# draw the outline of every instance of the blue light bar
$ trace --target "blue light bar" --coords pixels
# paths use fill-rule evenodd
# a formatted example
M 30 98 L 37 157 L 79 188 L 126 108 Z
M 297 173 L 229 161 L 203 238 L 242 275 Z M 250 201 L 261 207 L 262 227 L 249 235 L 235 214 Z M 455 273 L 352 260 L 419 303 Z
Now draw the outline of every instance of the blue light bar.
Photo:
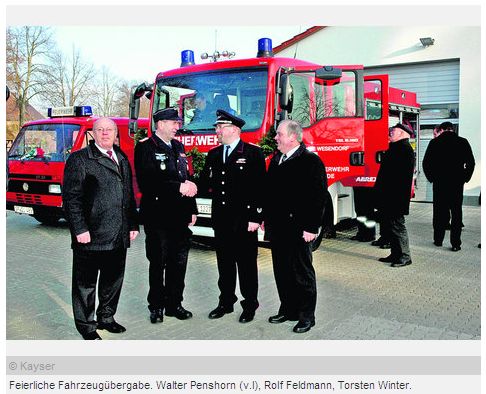
M 181 52 L 181 65 L 179 66 L 183 67 L 193 65 L 195 64 L 194 56 L 194 52 L 191 50 L 185 50 Z
M 79 106 L 74 108 L 76 108 L 76 116 L 89 116 L 93 115 L 92 108 L 91 106 Z
M 262 38 L 258 40 L 258 50 L 257 57 L 273 57 L 272 39 L 268 38 Z
M 71 117 L 75 116 L 78 117 L 85 116 L 89 116 L 93 115 L 91 106 L 73 106 L 69 107 L 58 107 L 48 108 L 48 118 L 61 117 Z

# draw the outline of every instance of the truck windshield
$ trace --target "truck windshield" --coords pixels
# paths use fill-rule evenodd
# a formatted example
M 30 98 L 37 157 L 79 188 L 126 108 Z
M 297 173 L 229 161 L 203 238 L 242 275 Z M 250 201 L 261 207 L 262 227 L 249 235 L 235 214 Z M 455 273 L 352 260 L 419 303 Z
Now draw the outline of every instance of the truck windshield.
M 205 134 L 214 133 L 214 123 L 216 119 L 216 110 L 222 109 L 244 119 L 246 123 L 241 131 L 250 131 L 261 127 L 265 111 L 268 73 L 266 67 L 256 69 L 235 69 L 203 73 L 181 75 L 163 78 L 157 81 L 154 99 L 153 112 L 168 107 L 177 107 L 183 119 L 182 131 L 191 134 Z
M 68 124 L 54 124 L 44 124 L 30 125 L 21 129 L 12 146 L 9 152 L 9 159 L 62 162 L 65 161 L 69 155 L 74 142 L 80 129 L 80 125 Z

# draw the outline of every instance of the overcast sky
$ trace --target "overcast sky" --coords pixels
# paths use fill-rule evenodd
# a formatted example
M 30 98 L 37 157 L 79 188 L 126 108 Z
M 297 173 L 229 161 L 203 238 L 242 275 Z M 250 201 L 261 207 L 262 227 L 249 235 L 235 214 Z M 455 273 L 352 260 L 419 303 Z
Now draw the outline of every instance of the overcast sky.
M 305 30 L 311 26 L 245 26 L 233 27 L 223 26 L 139 27 L 100 26 L 70 27 L 53 27 L 56 40 L 64 53 L 69 54 L 73 45 L 81 51 L 83 57 L 99 67 L 105 65 L 117 76 L 130 81 L 145 81 L 152 82 L 158 72 L 179 67 L 180 63 L 180 52 L 185 49 L 194 49 L 196 63 L 209 62 L 201 60 L 200 56 L 203 52 L 212 53 L 217 49 L 219 51 L 228 50 L 236 53 L 236 58 L 256 57 L 258 39 L 264 37 L 272 38 L 274 47 Z

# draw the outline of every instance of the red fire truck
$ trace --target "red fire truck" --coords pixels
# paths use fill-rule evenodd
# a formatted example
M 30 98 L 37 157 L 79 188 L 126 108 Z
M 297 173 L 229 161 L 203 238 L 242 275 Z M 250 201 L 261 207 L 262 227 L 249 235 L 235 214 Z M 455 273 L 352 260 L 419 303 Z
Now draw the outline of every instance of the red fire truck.
M 91 106 L 77 106 L 73 107 L 48 108 L 48 118 L 30 122 L 24 124 L 16 138 L 8 154 L 8 178 L 6 198 L 7 209 L 18 213 L 31 215 L 41 223 L 53 224 L 59 221 L 63 216 L 61 196 L 65 163 L 70 153 L 85 147 L 92 138 L 92 132 L 93 123 L 98 118 L 92 115 Z M 134 141 L 134 134 L 129 132 L 129 118 L 112 118 L 118 126 L 118 143 L 121 148 L 128 156 L 133 167 Z M 137 127 L 148 129 L 148 119 L 140 119 Z M 139 198 L 138 188 L 136 194 Z
M 151 113 L 169 106 L 179 108 L 183 122 L 178 138 L 190 150 L 195 147 L 202 152 L 206 152 L 218 144 L 213 124 L 215 120 L 215 110 L 219 108 L 232 112 L 246 121 L 240 137 L 245 141 L 257 144 L 268 133 L 273 133 L 279 122 L 285 119 L 298 120 L 304 127 L 304 142 L 309 149 L 319 155 L 326 166 L 329 186 L 328 207 L 326 220 L 335 223 L 341 219 L 355 217 L 353 194 L 353 187 L 370 187 L 374 185 L 382 153 L 388 148 L 388 126 L 399 121 L 405 122 L 415 130 L 419 130 L 418 118 L 419 106 L 414 93 L 388 87 L 388 75 L 365 76 L 362 65 L 323 66 L 296 59 L 273 57 L 270 39 L 260 39 L 257 58 L 224 61 L 195 65 L 193 51 L 184 51 L 180 68 L 159 73 L 153 85 L 141 84 L 132 90 L 130 117 L 136 122 L 140 97 L 145 94 L 151 96 Z M 197 235 L 211 236 L 210 222 L 211 204 L 210 199 L 198 198 L 199 217 L 193 232 Z M 150 130 L 154 130 L 154 125 L 151 121 Z

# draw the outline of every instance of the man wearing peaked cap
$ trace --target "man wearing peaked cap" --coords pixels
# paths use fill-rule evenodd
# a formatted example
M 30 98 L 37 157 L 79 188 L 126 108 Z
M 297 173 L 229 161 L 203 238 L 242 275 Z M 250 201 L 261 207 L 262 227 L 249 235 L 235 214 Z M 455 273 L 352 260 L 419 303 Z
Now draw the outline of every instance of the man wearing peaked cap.
M 154 122 L 157 122 L 163 120 L 168 120 L 181 122 L 182 120 L 179 116 L 177 110 L 173 108 L 169 107 L 170 108 L 161 109 L 157 111 L 153 114 L 153 118 Z
M 146 256 L 149 261 L 149 292 L 147 298 L 151 324 L 163 320 L 164 312 L 166 316 L 174 317 L 180 320 L 190 319 L 193 314 L 182 306 L 183 295 L 191 232 L 189 228 L 196 222 L 197 208 L 194 196 L 197 192 L 197 187 L 190 179 L 184 145 L 174 137 L 180 126 L 181 119 L 175 109 L 167 108 L 156 111 L 153 115 L 156 127 L 151 137 L 138 143 L 135 148 L 135 167 L 138 186 L 142 193 L 140 211 L 146 237 L 145 242 Z
M 239 128 L 240 129 L 244 126 L 246 122 L 242 119 L 235 116 L 222 109 L 218 109 L 216 112 L 217 119 L 213 126 L 217 126 L 219 124 L 231 124 Z
M 259 305 L 257 297 L 258 289 L 257 257 L 258 245 L 257 231 L 262 221 L 262 187 L 265 174 L 265 162 L 263 153 L 260 147 L 244 142 L 240 138 L 241 129 L 246 121 L 219 108 L 216 112 L 217 119 L 215 123 L 216 135 L 221 145 L 209 151 L 200 179 L 200 189 L 209 193 L 212 199 L 212 224 L 215 235 L 215 245 L 219 277 L 218 284 L 220 293 L 218 306 L 208 314 L 210 319 L 220 318 L 234 310 L 234 304 L 237 300 L 235 293 L 237 275 L 239 280 L 243 311 L 239 319 L 242 324 L 252 321 Z
M 380 215 L 380 224 L 384 225 L 389 232 L 391 255 L 378 259 L 383 262 L 391 263 L 391 267 L 403 267 L 412 264 L 409 246 L 409 242 L 404 215 L 409 215 L 409 210 L 414 167 L 414 152 L 409 142 L 412 131 L 402 124 L 399 123 L 389 129 L 389 147 L 383 158 L 374 187 L 376 207 Z

